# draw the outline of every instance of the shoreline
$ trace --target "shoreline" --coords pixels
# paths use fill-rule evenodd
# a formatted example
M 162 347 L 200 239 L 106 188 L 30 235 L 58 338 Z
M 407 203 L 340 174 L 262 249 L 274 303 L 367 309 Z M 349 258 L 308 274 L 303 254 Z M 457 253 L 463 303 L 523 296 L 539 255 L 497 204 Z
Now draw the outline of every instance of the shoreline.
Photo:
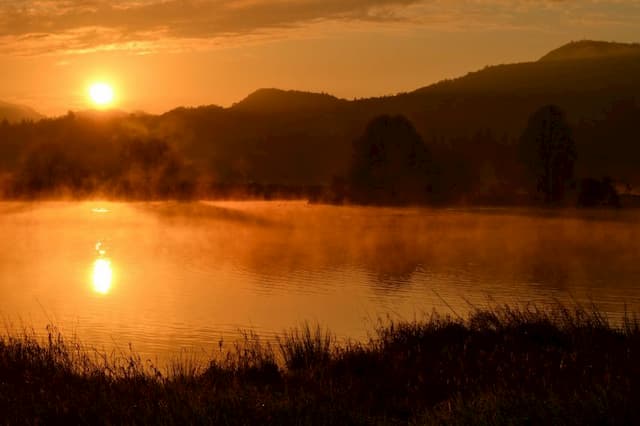
M 135 354 L 89 352 L 77 342 L 69 341 L 51 326 L 46 340 L 39 342 L 28 334 L 0 337 L 0 414 L 0 418 L 5 424 L 46 422 L 92 423 L 99 417 L 103 423 L 226 424 L 508 424 L 551 422 L 563 424 L 628 424 L 640 421 L 640 396 L 632 391 L 640 382 L 637 360 L 640 353 L 640 325 L 636 314 L 628 314 L 620 325 L 614 327 L 599 310 L 578 305 L 569 307 L 557 303 L 540 309 L 532 305 L 511 307 L 505 305 L 476 310 L 464 319 L 434 313 L 430 318 L 409 322 L 380 321 L 369 342 L 337 342 L 330 331 L 309 325 L 287 331 L 271 344 L 248 332 L 243 342 L 225 348 L 201 365 L 191 356 L 176 360 L 163 371 Z

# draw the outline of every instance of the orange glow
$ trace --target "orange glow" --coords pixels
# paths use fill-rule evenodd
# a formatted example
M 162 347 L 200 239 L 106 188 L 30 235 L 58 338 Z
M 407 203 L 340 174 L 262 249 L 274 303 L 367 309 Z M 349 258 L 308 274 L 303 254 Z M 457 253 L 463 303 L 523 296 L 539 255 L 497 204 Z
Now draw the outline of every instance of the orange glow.
M 113 274 L 111 263 L 111 261 L 107 259 L 98 259 L 94 262 L 93 269 L 93 273 L 92 278 L 94 291 L 101 294 L 107 294 L 111 289 Z
M 88 91 L 90 99 L 96 106 L 100 107 L 104 107 L 108 106 L 113 103 L 114 99 L 114 90 L 109 84 L 100 82 L 101 83 L 95 83 L 90 86 Z

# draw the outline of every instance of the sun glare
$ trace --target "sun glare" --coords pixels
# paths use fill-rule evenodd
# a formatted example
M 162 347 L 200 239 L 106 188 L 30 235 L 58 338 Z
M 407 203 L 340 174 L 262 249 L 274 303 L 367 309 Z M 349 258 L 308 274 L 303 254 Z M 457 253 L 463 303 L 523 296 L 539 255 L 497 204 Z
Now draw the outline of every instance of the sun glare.
M 93 283 L 93 287 L 96 292 L 102 294 L 106 294 L 110 291 L 112 282 L 112 271 L 111 262 L 107 259 L 98 259 L 94 262 L 93 269 L 93 274 L 92 279 Z
M 114 93 L 113 89 L 109 84 L 105 83 L 93 83 L 89 88 L 89 96 L 92 102 L 96 105 L 100 107 L 104 107 L 110 105 L 113 101 L 114 97 Z

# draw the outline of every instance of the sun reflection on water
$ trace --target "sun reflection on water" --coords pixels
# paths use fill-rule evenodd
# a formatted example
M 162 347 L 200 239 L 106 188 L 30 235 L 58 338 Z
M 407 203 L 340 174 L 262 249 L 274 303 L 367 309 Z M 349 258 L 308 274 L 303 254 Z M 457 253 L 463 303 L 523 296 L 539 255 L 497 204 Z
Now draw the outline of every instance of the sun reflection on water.
M 101 241 L 98 241 L 95 246 L 95 250 L 98 258 L 94 261 L 93 266 L 92 278 L 93 288 L 95 292 L 103 295 L 109 293 L 112 287 L 113 273 L 112 263 L 110 259 L 106 257 L 107 252 L 105 244 Z
M 106 294 L 110 291 L 112 283 L 113 273 L 110 259 L 102 259 L 96 259 L 93 265 L 93 273 L 92 278 L 94 291 L 101 294 Z
M 99 241 L 99 242 L 96 243 L 95 249 L 99 256 L 104 256 L 106 253 L 106 249 L 105 251 L 103 243 Z

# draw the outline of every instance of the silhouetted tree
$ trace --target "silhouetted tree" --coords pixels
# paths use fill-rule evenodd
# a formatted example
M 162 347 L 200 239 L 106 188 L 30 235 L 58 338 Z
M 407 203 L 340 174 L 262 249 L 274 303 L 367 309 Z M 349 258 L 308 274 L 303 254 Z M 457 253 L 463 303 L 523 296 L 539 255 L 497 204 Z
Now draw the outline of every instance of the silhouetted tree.
M 348 183 L 346 179 L 342 176 L 334 176 L 331 182 L 329 192 L 328 201 L 335 204 L 342 204 L 347 196 L 347 189 Z
M 578 197 L 578 205 L 582 207 L 596 207 L 600 206 L 615 207 L 620 207 L 620 199 L 617 191 L 611 179 L 606 177 L 601 180 L 590 178 L 582 179 L 580 182 L 580 189 Z
M 547 105 L 536 111 L 530 118 L 526 129 L 521 137 L 519 149 L 521 159 L 527 166 L 537 185 L 537 191 L 542 192 L 546 203 L 555 203 L 563 200 L 566 187 L 573 177 L 574 164 L 577 157 L 573 138 L 564 114 L 557 106 Z
M 354 141 L 353 150 L 349 173 L 349 181 L 352 197 L 356 202 L 375 203 L 401 203 L 426 201 L 430 158 L 429 153 L 422 139 L 410 121 L 405 116 L 393 116 L 383 115 L 372 120 L 367 126 L 363 135 Z

